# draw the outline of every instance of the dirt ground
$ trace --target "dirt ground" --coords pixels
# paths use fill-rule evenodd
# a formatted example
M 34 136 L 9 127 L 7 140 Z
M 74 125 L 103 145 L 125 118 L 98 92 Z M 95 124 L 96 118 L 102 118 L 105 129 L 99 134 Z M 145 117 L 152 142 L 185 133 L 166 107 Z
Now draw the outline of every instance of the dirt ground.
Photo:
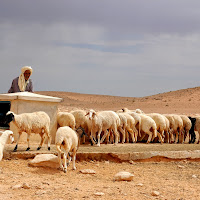
M 200 200 L 199 186 L 200 182 L 200 165 L 198 161 L 185 160 L 165 162 L 163 161 L 158 162 L 154 161 L 146 162 L 123 162 L 123 163 L 108 161 L 76 161 L 77 170 L 73 171 L 71 163 L 66 174 L 56 169 L 31 167 L 28 165 L 29 159 L 3 159 L 0 163 L 0 199 L 4 200 L 11 199 L 23 200 L 36 199 L 48 199 L 52 200 L 77 199 L 127 199 L 136 200 L 163 199 L 170 200 Z M 193 88 L 191 89 L 181 90 L 142 98 L 126 97 L 118 97 L 61 92 L 37 92 L 41 94 L 60 97 L 64 99 L 58 109 L 62 111 L 69 111 L 77 109 L 88 109 L 92 108 L 96 110 L 118 110 L 124 107 L 131 109 L 139 108 L 145 112 L 172 113 L 185 114 L 194 116 L 200 114 L 200 88 Z M 143 148 L 148 151 L 159 149 L 163 151 L 172 149 L 179 150 L 195 150 L 199 149 L 198 144 L 190 144 L 186 145 L 176 144 L 167 145 L 149 144 L 127 144 L 127 148 L 123 147 L 119 152 L 130 151 L 135 151 Z M 134 174 L 133 181 L 114 181 L 114 175 L 121 171 L 126 171 Z M 87 147 L 82 146 L 79 151 L 97 151 L 104 150 L 110 147 L 105 145 L 100 148 L 96 147 L 87 149 Z M 95 170 L 96 174 L 83 174 L 79 171 L 83 169 L 90 169 Z M 154 191 L 158 192 L 157 196 L 152 195 Z M 113 151 L 117 151 L 117 146 L 113 147 Z M 14 148 L 14 145 L 7 145 Z

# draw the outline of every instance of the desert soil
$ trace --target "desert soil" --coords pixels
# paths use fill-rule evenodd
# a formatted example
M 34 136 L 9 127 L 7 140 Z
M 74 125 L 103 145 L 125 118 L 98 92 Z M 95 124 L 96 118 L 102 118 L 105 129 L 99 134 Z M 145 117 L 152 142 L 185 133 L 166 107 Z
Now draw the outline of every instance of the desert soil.
M 0 199 L 4 200 L 11 199 L 23 200 L 34 199 L 48 199 L 52 200 L 77 199 L 119 199 L 144 200 L 148 199 L 187 200 L 200 200 L 199 186 L 200 182 L 200 165 L 198 161 L 187 160 L 169 161 L 130 162 L 98 161 L 93 160 L 89 161 L 76 161 L 76 171 L 72 170 L 71 163 L 66 174 L 56 169 L 31 167 L 28 165 L 29 159 L 16 159 L 3 159 L 0 163 Z M 200 114 L 200 88 L 187 89 L 140 98 L 128 97 L 117 97 L 98 95 L 92 95 L 63 92 L 37 92 L 41 94 L 59 97 L 64 99 L 58 109 L 62 111 L 69 111 L 77 109 L 82 109 L 86 110 L 92 108 L 96 110 L 118 110 L 124 107 L 131 109 L 139 108 L 146 112 L 170 113 L 185 114 L 194 116 Z M 130 151 L 132 146 L 135 150 L 142 151 L 142 148 L 149 150 L 159 149 L 158 144 L 150 144 L 148 148 L 143 147 L 147 144 L 126 144 L 120 151 Z M 180 150 L 192 150 L 199 149 L 198 144 L 180 145 L 173 145 L 164 145 L 160 148 L 162 151 L 171 149 Z M 135 175 L 132 181 L 114 181 L 114 175 L 121 171 L 126 171 Z M 90 169 L 95 170 L 96 174 L 83 174 L 79 171 L 83 169 Z M 117 151 L 115 146 L 105 146 L 106 151 Z M 98 147 L 90 148 L 86 147 L 91 151 L 96 151 Z M 155 190 L 157 192 L 157 196 L 152 195 Z M 14 144 L 6 147 L 7 149 L 14 146 Z M 85 147 L 84 146 L 79 149 L 83 151 Z M 101 148 L 97 151 L 104 150 L 104 148 Z

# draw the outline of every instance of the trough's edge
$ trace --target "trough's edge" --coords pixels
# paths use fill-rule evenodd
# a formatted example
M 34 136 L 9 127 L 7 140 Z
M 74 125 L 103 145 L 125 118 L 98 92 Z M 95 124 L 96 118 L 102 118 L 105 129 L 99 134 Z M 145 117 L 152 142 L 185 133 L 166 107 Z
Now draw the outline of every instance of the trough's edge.
M 89 152 L 79 153 L 78 151 L 76 157 L 77 161 L 85 161 L 91 160 L 102 161 L 107 160 L 117 162 L 139 161 L 155 158 L 166 158 L 169 160 L 173 160 L 196 159 L 200 159 L 200 150 L 190 150 L 186 151 L 156 151 L 144 152 L 114 153 L 116 152 L 110 153 Z M 37 155 L 40 154 L 44 154 L 48 152 L 5 152 L 4 157 L 4 159 L 29 159 L 33 158 Z M 57 155 L 57 152 L 51 152 L 52 154 Z

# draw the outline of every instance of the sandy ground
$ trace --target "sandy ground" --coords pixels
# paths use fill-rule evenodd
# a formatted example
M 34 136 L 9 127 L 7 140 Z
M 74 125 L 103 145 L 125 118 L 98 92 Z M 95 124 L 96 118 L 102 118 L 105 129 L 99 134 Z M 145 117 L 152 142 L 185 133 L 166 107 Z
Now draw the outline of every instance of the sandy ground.
M 199 186 L 200 182 L 200 166 L 198 161 L 193 162 L 187 160 L 166 162 L 136 162 L 130 163 L 128 162 L 120 163 L 104 161 L 77 161 L 76 164 L 77 169 L 73 172 L 71 164 L 69 167 L 67 173 L 54 169 L 30 167 L 28 164 L 29 160 L 19 159 L 10 159 L 12 160 L 3 159 L 0 163 L 0 199 L 4 200 L 9 199 L 20 199 L 18 200 L 39 199 L 61 200 L 68 199 L 121 199 L 144 200 L 148 199 L 187 200 L 200 200 Z M 126 107 L 130 109 L 140 108 L 145 112 L 174 113 L 192 115 L 198 115 L 200 106 L 200 87 L 155 95 L 153 96 L 140 98 L 118 97 L 58 92 L 39 92 L 37 93 L 54 96 L 61 97 L 65 100 L 59 105 L 59 110 L 68 111 L 78 109 L 88 109 L 92 108 L 96 110 L 117 110 Z M 127 171 L 134 174 L 133 181 L 127 182 L 126 181 L 118 182 L 113 180 L 115 174 L 121 171 Z M 92 169 L 97 172 L 94 174 L 83 174 L 79 171 L 83 169 Z M 137 147 L 141 149 L 145 144 L 127 144 L 128 149 Z M 190 150 L 200 149 L 197 144 L 190 144 Z M 189 145 L 176 145 L 172 144 L 174 148 L 184 148 Z M 161 150 L 167 149 L 172 147 L 168 145 L 163 145 Z M 156 145 L 150 144 L 152 149 L 160 148 Z M 157 191 L 159 196 L 153 196 L 152 192 Z M 126 151 L 124 148 L 120 151 Z

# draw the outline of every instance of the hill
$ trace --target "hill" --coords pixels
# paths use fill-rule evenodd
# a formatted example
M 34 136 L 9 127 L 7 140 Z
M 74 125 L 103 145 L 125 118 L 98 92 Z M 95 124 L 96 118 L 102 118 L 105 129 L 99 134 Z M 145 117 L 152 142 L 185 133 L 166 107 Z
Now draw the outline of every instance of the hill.
M 77 109 L 82 109 L 86 110 L 91 108 L 97 110 L 113 110 L 115 111 L 125 107 L 132 109 L 140 108 L 142 110 L 147 113 L 151 112 L 166 113 L 172 113 L 192 115 L 199 114 L 200 112 L 200 87 L 194 87 L 196 88 L 191 88 L 174 91 L 143 97 L 126 97 L 103 95 L 97 95 L 74 93 L 70 92 L 48 91 L 39 91 L 35 93 L 46 95 L 58 97 L 63 98 L 64 101 L 60 104 L 59 109 L 65 111 L 69 111 Z

